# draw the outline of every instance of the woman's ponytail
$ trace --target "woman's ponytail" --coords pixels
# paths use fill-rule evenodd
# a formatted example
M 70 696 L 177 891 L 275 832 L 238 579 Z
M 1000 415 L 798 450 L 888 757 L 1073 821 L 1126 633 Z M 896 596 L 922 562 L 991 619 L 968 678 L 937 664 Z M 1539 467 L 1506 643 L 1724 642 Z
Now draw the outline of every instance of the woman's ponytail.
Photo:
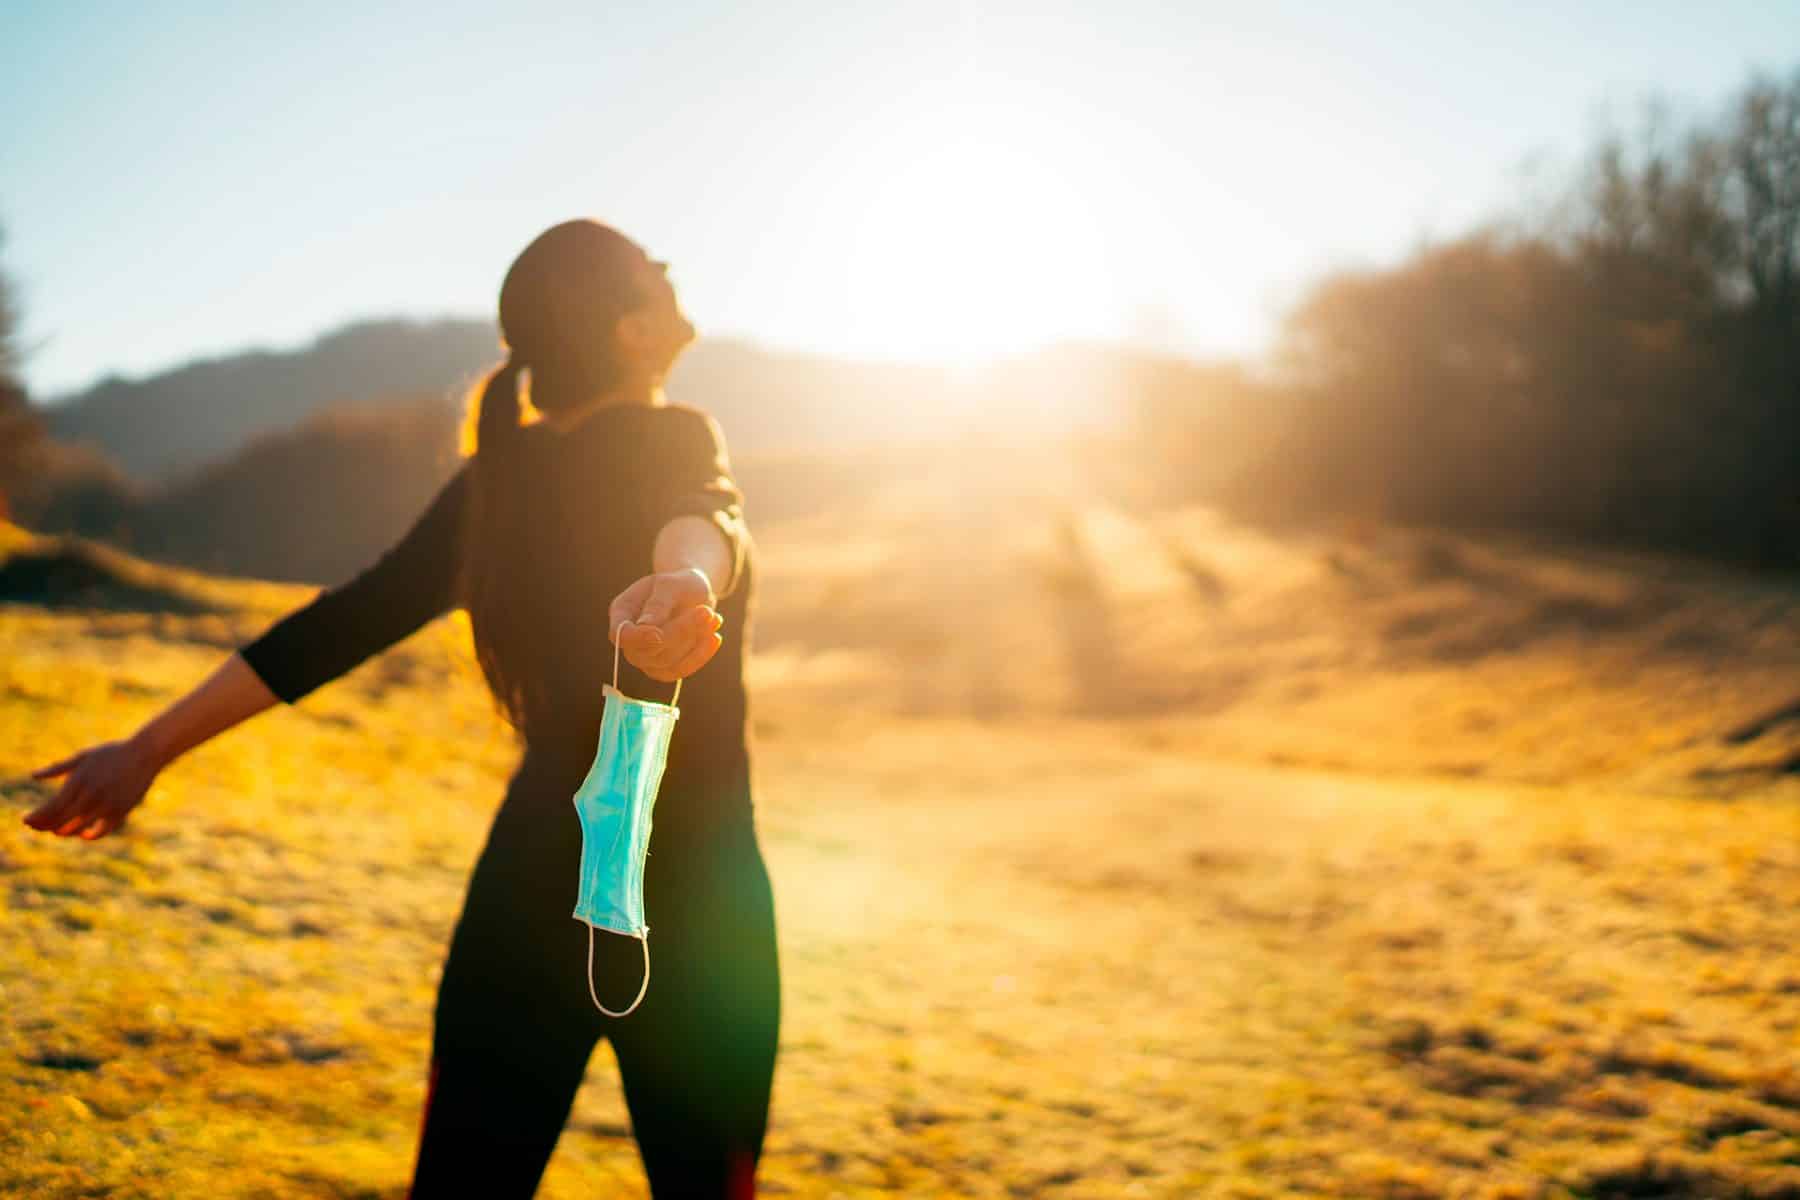
M 459 599 L 468 610 L 477 659 L 501 715 L 520 733 L 527 723 L 527 682 L 536 665 L 525 667 L 496 653 L 497 633 L 515 628 L 522 618 L 513 610 L 523 600 L 515 573 L 519 551 L 529 543 L 531 502 L 517 467 L 517 451 L 524 440 L 523 413 L 518 376 L 524 364 L 514 355 L 490 372 L 480 389 L 473 422 L 465 421 L 463 429 L 464 454 L 473 457 L 472 495 L 465 519 L 465 551 L 461 557 L 458 584 Z
M 522 365 L 516 357 L 510 356 L 490 373 L 483 387 L 479 400 L 475 451 L 492 453 L 496 457 L 505 456 L 521 428 L 522 410 L 518 384 L 518 375 Z

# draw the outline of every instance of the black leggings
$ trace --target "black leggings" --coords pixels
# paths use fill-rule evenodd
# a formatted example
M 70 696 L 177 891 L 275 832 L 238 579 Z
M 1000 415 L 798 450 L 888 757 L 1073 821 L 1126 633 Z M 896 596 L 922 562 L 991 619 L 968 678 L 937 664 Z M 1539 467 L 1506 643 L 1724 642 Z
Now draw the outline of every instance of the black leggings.
M 529 752 L 511 784 L 475 870 L 439 985 L 430 1076 L 411 1197 L 530 1197 L 561 1132 L 597 1039 L 611 1038 L 636 1141 L 654 1197 L 750 1197 L 766 1128 L 781 1010 L 772 892 L 747 802 L 738 816 L 702 823 L 680 820 L 690 796 L 659 794 L 644 881 L 651 980 L 641 1005 L 621 1019 L 596 1011 L 587 982 L 588 926 L 573 917 L 581 846 L 580 827 L 571 799 L 587 764 L 536 762 Z M 636 938 L 600 931 L 593 934 L 593 983 L 600 1002 L 615 1012 L 629 1008 L 643 977 L 643 949 Z

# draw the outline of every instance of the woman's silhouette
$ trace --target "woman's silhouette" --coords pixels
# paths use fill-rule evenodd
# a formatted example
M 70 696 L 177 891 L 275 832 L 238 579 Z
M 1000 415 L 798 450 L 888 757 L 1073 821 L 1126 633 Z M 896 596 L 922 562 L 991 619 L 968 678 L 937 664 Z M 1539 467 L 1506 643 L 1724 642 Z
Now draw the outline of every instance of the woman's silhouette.
M 33 774 L 67 776 L 57 794 L 25 818 L 34 828 L 92 840 L 119 827 L 160 769 L 182 753 L 279 701 L 290 704 L 455 606 L 468 610 L 482 675 L 525 749 L 476 866 L 443 968 L 412 1196 L 527 1196 L 534 1193 L 598 1038 L 612 1041 L 635 1134 L 654 1196 L 750 1197 L 766 1126 L 781 1007 L 772 894 L 753 822 L 743 667 L 755 562 L 719 428 L 704 412 L 663 402 L 661 379 L 693 335 L 662 264 L 610 227 L 582 219 L 546 230 L 514 262 L 500 291 L 500 324 L 510 355 L 481 388 L 474 449 L 403 538 L 358 576 L 282 618 L 134 736 L 84 750 Z M 658 799 L 643 885 L 656 977 L 637 1009 L 615 1021 L 596 1011 L 585 973 L 588 930 L 574 915 L 582 837 L 572 799 L 594 754 L 615 639 L 628 664 L 619 680 L 626 695 L 666 701 L 662 685 L 683 678 L 681 709 Z M 637 994 L 644 966 L 634 939 L 601 935 L 592 967 L 599 1000 L 619 1010 Z M 524 422 L 518 384 L 523 371 L 538 420 Z

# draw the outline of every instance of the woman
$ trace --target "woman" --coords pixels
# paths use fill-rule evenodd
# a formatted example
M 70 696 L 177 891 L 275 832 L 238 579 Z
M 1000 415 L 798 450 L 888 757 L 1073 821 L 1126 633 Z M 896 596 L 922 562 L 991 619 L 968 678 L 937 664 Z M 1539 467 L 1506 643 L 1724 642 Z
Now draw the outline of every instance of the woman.
M 701 411 L 664 403 L 660 381 L 694 335 L 661 264 L 607 225 L 575 220 L 544 232 L 512 264 L 500 293 L 500 324 L 510 357 L 487 378 L 479 397 L 475 448 L 405 536 L 360 575 L 282 618 L 132 737 L 90 748 L 33 774 L 66 776 L 58 794 L 25 818 L 34 828 L 93 840 L 117 828 L 173 758 L 279 701 L 290 704 L 455 606 L 468 610 L 483 678 L 525 748 L 477 864 L 443 969 L 412 1197 L 532 1195 L 599 1037 L 612 1041 L 635 1134 L 654 1196 L 750 1196 L 766 1126 L 781 1007 L 772 896 L 752 817 L 743 665 L 753 577 L 752 546 L 717 425 Z M 594 754 L 615 648 L 626 660 L 618 685 L 628 697 L 667 701 L 670 682 L 684 680 L 642 881 L 656 979 L 631 1014 L 613 1021 L 595 1008 L 623 1009 L 638 992 L 645 967 L 635 939 L 600 935 L 587 985 L 588 929 L 574 917 L 582 837 L 573 799 Z M 538 420 L 523 424 L 518 383 L 524 372 Z

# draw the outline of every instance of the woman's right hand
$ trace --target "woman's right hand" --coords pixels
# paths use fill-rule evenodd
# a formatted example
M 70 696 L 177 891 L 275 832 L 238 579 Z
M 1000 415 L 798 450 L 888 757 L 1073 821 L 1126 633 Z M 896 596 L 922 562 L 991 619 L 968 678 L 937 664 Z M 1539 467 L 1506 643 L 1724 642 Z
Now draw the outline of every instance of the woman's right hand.
M 23 822 L 32 828 L 62 836 L 79 836 L 85 840 L 95 840 L 117 829 L 144 797 L 163 764 L 147 748 L 133 738 L 100 743 L 32 772 L 32 778 L 42 779 L 61 775 L 66 776 L 55 796 L 26 815 Z
M 708 576 L 696 567 L 645 575 L 618 595 L 609 606 L 611 638 L 627 660 L 651 678 L 666 683 L 689 675 L 703 667 L 723 644 L 719 630 L 724 620 L 714 606 L 714 593 Z

